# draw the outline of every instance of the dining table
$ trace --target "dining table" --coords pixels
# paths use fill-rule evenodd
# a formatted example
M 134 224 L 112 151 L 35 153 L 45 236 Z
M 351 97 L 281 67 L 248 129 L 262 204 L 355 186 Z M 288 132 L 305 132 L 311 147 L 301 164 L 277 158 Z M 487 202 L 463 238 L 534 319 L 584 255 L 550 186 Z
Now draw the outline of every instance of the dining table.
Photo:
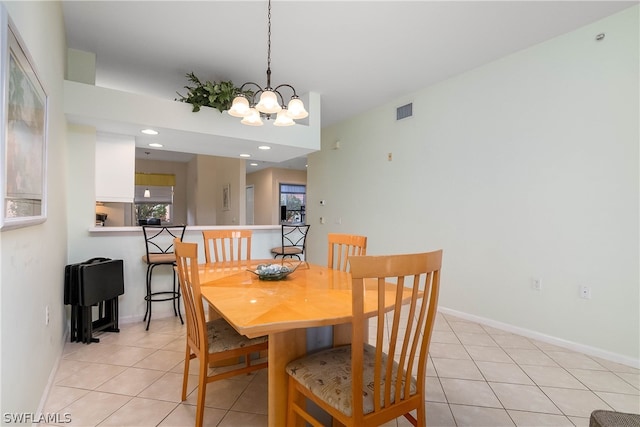
M 333 326 L 333 345 L 348 344 L 351 338 L 352 306 L 351 275 L 347 272 L 303 261 L 275 260 L 271 259 L 221 263 L 199 264 L 199 274 L 202 296 L 210 306 L 210 311 L 223 318 L 240 333 L 250 338 L 267 335 L 269 340 L 268 357 L 268 425 L 272 427 L 285 425 L 287 406 L 287 394 L 288 380 L 285 368 L 287 363 L 307 353 L 307 328 Z M 287 276 L 279 280 L 263 280 L 255 272 L 259 265 L 284 264 L 293 271 Z M 373 316 L 377 309 L 377 284 L 373 281 L 365 283 L 365 312 Z M 386 283 L 388 308 L 392 310 L 395 296 L 395 284 Z M 411 298 L 409 289 L 405 298 Z

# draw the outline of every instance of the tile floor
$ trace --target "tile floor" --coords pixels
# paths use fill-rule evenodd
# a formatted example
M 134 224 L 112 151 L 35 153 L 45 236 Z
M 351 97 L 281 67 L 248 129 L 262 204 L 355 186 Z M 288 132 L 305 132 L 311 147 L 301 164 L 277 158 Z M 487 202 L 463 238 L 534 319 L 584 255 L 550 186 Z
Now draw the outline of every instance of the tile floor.
M 447 315 L 439 314 L 432 339 L 427 377 L 427 425 L 432 426 L 588 426 L 590 412 L 595 409 L 611 409 L 626 412 L 640 413 L 640 370 L 575 352 Z M 180 402 L 184 347 L 184 326 L 175 318 L 153 319 L 149 332 L 145 331 L 143 322 L 121 325 L 121 333 L 99 333 L 100 342 L 91 344 L 67 343 L 44 409 L 45 413 L 71 414 L 71 426 L 194 426 L 197 373 L 197 361 L 191 361 L 190 394 L 185 402 Z M 257 373 L 216 382 L 208 386 L 204 420 L 206 426 L 267 426 L 267 371 Z M 407 426 L 406 420 L 400 419 L 386 426 Z

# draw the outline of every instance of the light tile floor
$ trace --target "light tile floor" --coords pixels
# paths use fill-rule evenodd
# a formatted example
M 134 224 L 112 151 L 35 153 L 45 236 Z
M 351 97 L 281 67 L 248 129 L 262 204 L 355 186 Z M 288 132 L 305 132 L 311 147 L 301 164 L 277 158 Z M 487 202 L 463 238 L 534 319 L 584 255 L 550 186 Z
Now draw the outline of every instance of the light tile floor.
M 447 315 L 438 314 L 432 340 L 427 376 L 427 425 L 432 426 L 588 426 L 591 410 L 602 409 L 640 413 L 640 370 L 575 352 Z M 180 402 L 184 351 L 184 327 L 176 318 L 154 319 L 147 333 L 142 322 L 122 325 L 120 333 L 100 333 L 100 342 L 91 344 L 67 343 L 44 409 L 46 413 L 70 414 L 72 426 L 194 426 L 197 373 L 197 361 L 191 361 L 190 394 L 185 402 Z M 267 426 L 267 375 L 264 371 L 213 383 L 208 386 L 204 418 L 205 426 Z M 399 419 L 386 426 L 408 426 L 407 420 Z

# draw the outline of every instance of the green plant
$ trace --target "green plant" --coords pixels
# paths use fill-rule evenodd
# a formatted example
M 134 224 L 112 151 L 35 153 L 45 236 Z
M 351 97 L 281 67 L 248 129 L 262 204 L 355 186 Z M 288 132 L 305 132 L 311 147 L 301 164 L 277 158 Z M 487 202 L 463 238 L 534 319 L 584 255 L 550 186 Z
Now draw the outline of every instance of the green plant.
M 221 112 L 230 109 L 233 100 L 236 95 L 242 92 L 236 87 L 232 81 L 209 82 L 209 81 L 201 82 L 192 71 L 185 76 L 194 86 L 184 86 L 188 91 L 186 97 L 179 93 L 180 98 L 175 99 L 178 101 L 189 103 L 193 105 L 193 112 L 198 112 L 202 106 L 206 106 L 218 109 Z M 246 94 L 251 92 L 243 92 Z
M 146 204 L 136 204 L 135 207 L 136 214 L 136 218 L 140 219 L 155 218 L 160 218 L 162 221 L 167 222 L 167 204 L 158 204 L 148 203 Z

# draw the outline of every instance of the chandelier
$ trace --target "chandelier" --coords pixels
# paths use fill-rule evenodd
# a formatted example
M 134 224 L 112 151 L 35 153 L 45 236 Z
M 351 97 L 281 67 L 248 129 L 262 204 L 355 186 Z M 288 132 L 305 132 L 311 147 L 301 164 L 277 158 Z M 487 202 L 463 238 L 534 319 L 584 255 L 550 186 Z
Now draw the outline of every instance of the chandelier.
M 232 116 L 242 118 L 241 123 L 252 126 L 263 126 L 262 118 L 271 119 L 272 115 L 276 114 L 276 118 L 273 124 L 277 126 L 291 126 L 295 124 L 294 120 L 306 118 L 309 114 L 305 109 L 304 104 L 297 94 L 294 87 L 288 84 L 281 84 L 272 89 L 271 85 L 271 0 L 268 0 L 268 30 L 267 81 L 265 89 L 256 83 L 247 81 L 240 88 L 239 93 L 234 99 L 228 113 Z M 286 88 L 294 93 L 286 106 L 281 91 Z M 256 105 L 255 99 L 258 99 L 259 94 L 259 101 Z

